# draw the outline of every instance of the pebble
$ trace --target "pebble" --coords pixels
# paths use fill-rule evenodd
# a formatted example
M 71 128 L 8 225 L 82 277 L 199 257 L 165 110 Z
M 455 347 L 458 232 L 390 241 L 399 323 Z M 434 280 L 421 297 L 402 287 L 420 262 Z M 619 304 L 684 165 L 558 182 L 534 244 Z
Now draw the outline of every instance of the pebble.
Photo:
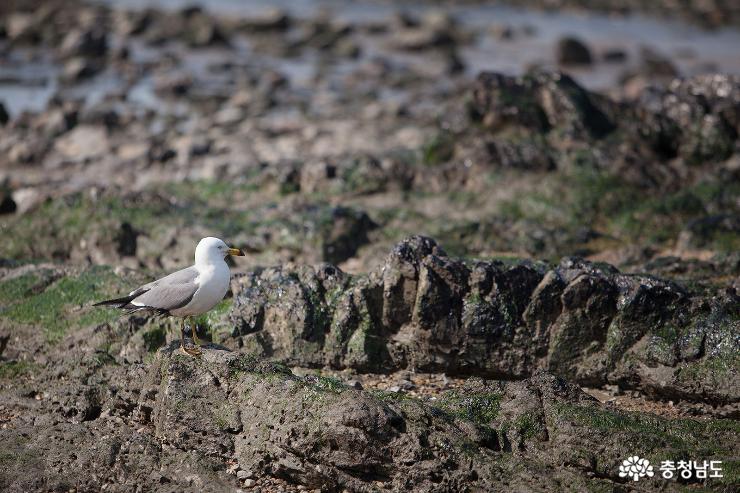
M 403 379 L 398 382 L 398 385 L 401 389 L 406 391 L 415 389 L 416 385 L 411 381 L 407 379 Z
M 351 379 L 346 382 L 349 387 L 359 390 L 363 390 L 363 386 L 360 381 L 355 379 Z

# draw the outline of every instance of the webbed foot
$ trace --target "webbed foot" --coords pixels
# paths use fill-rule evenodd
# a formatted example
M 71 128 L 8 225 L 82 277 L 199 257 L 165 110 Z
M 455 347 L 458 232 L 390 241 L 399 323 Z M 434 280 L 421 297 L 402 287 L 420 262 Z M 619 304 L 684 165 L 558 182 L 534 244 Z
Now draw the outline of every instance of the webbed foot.
M 200 347 L 201 346 L 189 346 L 181 345 L 181 351 L 184 353 L 194 357 L 198 357 L 202 355 L 202 351 Z

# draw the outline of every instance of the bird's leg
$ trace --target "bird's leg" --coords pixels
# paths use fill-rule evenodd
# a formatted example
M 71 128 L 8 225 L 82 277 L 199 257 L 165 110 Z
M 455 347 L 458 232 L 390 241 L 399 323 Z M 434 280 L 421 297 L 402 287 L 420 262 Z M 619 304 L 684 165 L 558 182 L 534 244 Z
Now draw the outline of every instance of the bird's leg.
M 201 346 L 201 342 L 198 337 L 197 334 L 197 324 L 192 317 L 188 317 L 190 318 L 192 335 L 193 336 L 193 340 L 196 346 L 200 347 Z
M 186 323 L 189 317 L 184 317 L 181 327 L 181 347 L 182 351 L 191 356 L 198 356 L 202 353 L 198 346 L 186 347 L 185 344 L 185 338 L 184 334 L 185 328 Z M 195 331 L 193 330 L 194 339 L 195 337 Z
M 185 351 L 185 338 L 184 331 L 185 325 L 185 321 L 183 318 L 180 329 L 181 329 L 181 350 L 184 351 Z

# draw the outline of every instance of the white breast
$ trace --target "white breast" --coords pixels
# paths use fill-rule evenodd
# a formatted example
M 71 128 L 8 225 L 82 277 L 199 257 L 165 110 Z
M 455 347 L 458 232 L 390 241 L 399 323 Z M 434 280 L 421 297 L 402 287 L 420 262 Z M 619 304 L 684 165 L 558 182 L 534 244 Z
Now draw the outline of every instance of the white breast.
M 179 316 L 199 315 L 210 310 L 222 300 L 229 289 L 230 277 L 230 272 L 228 266 L 225 262 L 214 264 L 202 268 L 198 265 L 199 275 L 197 281 L 199 287 L 192 299 L 187 305 L 179 309 L 171 311 L 172 315 Z

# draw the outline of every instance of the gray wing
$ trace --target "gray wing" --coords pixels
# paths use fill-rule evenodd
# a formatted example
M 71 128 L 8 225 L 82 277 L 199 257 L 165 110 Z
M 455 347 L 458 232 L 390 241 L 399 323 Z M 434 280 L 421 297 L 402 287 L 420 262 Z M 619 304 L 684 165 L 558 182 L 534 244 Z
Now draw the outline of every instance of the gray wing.
M 196 281 L 199 274 L 195 266 L 177 271 L 162 278 L 145 285 L 129 294 L 133 297 L 129 303 L 135 307 L 150 308 L 165 311 L 170 311 L 185 306 L 190 302 L 198 288 Z

